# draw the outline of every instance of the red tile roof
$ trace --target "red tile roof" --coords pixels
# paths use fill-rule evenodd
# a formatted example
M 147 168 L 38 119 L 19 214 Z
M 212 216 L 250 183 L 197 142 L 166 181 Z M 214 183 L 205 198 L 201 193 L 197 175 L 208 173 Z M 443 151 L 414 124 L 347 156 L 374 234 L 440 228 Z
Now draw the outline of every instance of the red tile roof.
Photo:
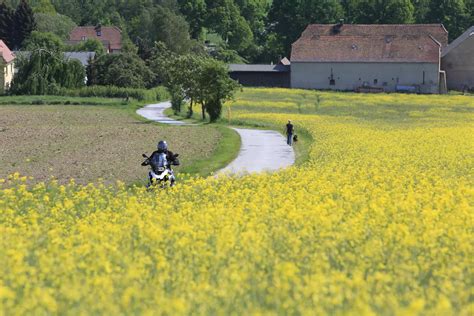
M 442 43 L 447 43 L 447 32 L 441 24 L 425 25 L 343 25 L 337 30 L 334 25 L 316 25 L 309 25 L 300 38 L 293 44 L 291 62 L 308 62 L 312 61 L 319 62 L 420 62 L 439 63 L 440 49 Z
M 322 36 L 317 39 L 307 40 L 298 42 L 293 45 L 292 58 L 292 62 L 316 61 L 323 62 L 422 62 L 435 63 L 439 62 L 440 54 L 440 45 L 430 37 L 426 36 L 415 37 L 409 38 L 405 37 L 365 36 Z
M 15 59 L 15 57 L 13 53 L 12 52 L 2 40 L 0 40 L 0 57 L 3 59 L 5 63 L 9 63 Z
M 106 27 L 102 26 L 100 29 L 101 33 L 101 37 L 97 35 L 97 27 L 93 26 L 84 26 L 82 27 L 75 27 L 71 32 L 69 36 L 70 41 L 73 42 L 82 41 L 83 38 L 90 39 L 98 39 L 107 46 L 109 50 L 120 50 L 122 47 L 122 39 L 121 30 L 116 27 Z

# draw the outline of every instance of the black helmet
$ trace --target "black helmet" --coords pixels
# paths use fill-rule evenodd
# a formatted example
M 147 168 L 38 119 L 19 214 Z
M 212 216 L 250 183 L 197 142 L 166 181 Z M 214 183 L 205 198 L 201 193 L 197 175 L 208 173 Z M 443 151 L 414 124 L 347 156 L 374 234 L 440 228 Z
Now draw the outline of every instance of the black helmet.
M 168 146 L 166 141 L 162 140 L 160 142 L 159 140 L 157 147 L 158 151 L 164 152 L 168 150 Z

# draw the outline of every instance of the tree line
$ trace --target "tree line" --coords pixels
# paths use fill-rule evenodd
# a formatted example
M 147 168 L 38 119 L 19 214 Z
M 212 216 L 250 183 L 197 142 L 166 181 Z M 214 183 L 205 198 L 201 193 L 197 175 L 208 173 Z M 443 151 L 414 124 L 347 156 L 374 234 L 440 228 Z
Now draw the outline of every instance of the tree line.
M 127 1 L 115 0 L 30 0 L 29 2 L 42 29 L 49 29 L 64 36 L 72 25 L 114 25 L 121 28 L 127 40 L 137 46 L 141 55 L 149 54 L 155 42 L 162 42 L 175 53 L 186 54 L 207 40 L 215 44 L 213 52 L 215 58 L 228 62 L 266 62 L 275 61 L 280 56 L 288 56 L 291 43 L 295 41 L 309 23 L 336 23 L 342 18 L 347 23 L 379 24 L 410 23 L 443 23 L 449 32 L 451 41 L 474 23 L 474 0 L 272 0 L 131 0 Z M 26 0 L 1 0 L 3 5 L 16 6 Z
M 231 97 L 236 85 L 228 76 L 225 63 L 234 62 L 268 63 L 290 54 L 291 45 L 309 23 L 336 23 L 343 19 L 347 23 L 443 23 L 453 39 L 474 23 L 474 0 L 254 0 L 30 0 L 0 0 L 0 37 L 11 47 L 32 52 L 28 57 L 22 56 L 18 59 L 19 71 L 11 88 L 11 93 L 32 94 L 51 94 L 62 88 L 74 89 L 86 85 L 97 85 L 130 88 L 151 88 L 161 84 L 166 86 L 172 95 L 174 109 L 179 113 L 183 99 L 189 100 L 188 113 L 192 116 L 195 106 L 200 106 L 203 118 L 208 114 L 212 122 L 219 117 L 223 101 Z M 113 25 L 122 28 L 123 42 L 123 53 L 107 55 L 100 41 L 89 39 L 74 46 L 67 46 L 65 42 L 70 31 L 77 25 Z M 85 73 L 79 62 L 65 60 L 62 53 L 66 51 L 96 51 L 96 58 L 90 61 Z

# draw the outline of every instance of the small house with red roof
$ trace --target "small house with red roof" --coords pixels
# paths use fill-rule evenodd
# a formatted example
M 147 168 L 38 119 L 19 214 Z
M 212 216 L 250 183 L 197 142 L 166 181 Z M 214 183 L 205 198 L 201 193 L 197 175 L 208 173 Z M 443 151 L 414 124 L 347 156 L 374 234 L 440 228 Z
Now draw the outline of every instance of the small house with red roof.
M 88 39 L 96 39 L 103 43 L 107 53 L 119 53 L 122 49 L 122 33 L 119 28 L 114 26 L 110 27 L 106 27 L 100 25 L 96 26 L 84 26 L 76 27 L 71 31 L 69 35 L 69 39 L 68 43 L 73 45 L 79 43 Z
M 438 93 L 445 83 L 444 73 L 440 69 L 441 50 L 448 44 L 448 33 L 442 24 L 369 25 L 347 24 L 342 22 L 334 25 L 322 24 L 309 25 L 298 40 L 292 45 L 291 60 L 291 87 L 297 88 L 331 90 L 368 91 L 406 91 L 424 93 Z
M 5 43 L 0 39 L 0 94 L 4 94 L 6 90 L 8 90 L 11 85 L 13 79 L 14 73 L 14 64 L 15 56 Z

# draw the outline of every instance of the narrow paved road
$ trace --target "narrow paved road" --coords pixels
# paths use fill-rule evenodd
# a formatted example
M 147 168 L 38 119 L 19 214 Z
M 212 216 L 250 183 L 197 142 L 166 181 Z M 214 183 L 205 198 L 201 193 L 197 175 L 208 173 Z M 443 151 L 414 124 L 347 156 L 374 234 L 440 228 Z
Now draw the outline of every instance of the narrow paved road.
M 284 137 L 276 131 L 234 128 L 239 134 L 241 138 L 241 148 L 238 157 L 226 167 L 217 173 L 227 173 L 231 174 L 246 173 L 255 173 L 269 171 L 274 171 L 291 166 L 295 161 L 295 156 L 293 148 L 287 145 Z M 189 125 L 189 124 L 172 119 L 165 115 L 164 111 L 172 105 L 169 101 L 156 104 L 152 104 L 136 111 L 138 114 L 150 120 L 164 124 L 181 125 Z
M 219 171 L 221 173 L 250 173 L 268 171 L 274 171 L 291 166 L 295 161 L 295 155 L 292 147 L 288 146 L 285 138 L 279 132 L 268 130 L 263 130 L 245 129 L 233 128 L 240 134 L 242 145 L 238 157 L 225 168 Z
M 165 110 L 171 107 L 171 102 L 167 101 L 161 103 L 148 105 L 136 111 L 140 115 L 148 119 L 149 120 L 165 124 L 178 125 L 190 125 L 183 122 L 172 119 L 166 116 L 164 113 Z

